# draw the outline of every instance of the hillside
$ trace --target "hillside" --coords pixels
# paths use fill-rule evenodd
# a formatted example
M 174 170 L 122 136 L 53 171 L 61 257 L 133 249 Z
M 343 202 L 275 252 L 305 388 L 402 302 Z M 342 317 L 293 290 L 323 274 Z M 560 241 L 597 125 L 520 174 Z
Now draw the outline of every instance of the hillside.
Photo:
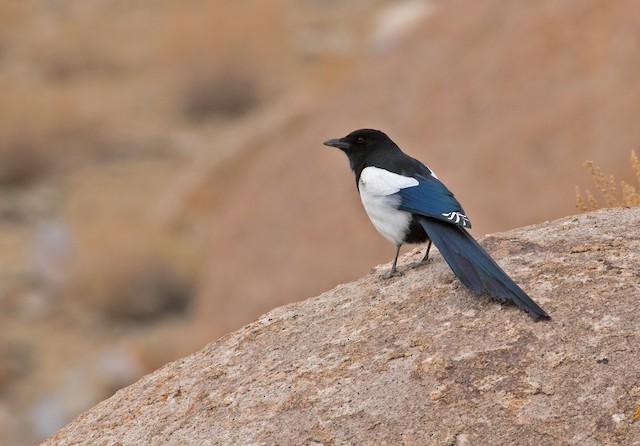
M 380 267 L 365 277 L 305 301 L 278 308 L 190 356 L 159 369 L 84 414 L 43 443 L 48 446 L 110 444 L 143 445 L 263 444 L 550 445 L 639 444 L 637 410 L 640 405 L 640 374 L 637 305 L 640 298 L 640 208 L 609 209 L 489 236 L 481 241 L 503 266 L 553 317 L 552 321 L 535 323 L 519 310 L 470 293 L 459 284 L 438 254 L 430 264 L 391 281 L 380 282 Z M 402 257 L 402 265 L 419 258 L 418 251 Z

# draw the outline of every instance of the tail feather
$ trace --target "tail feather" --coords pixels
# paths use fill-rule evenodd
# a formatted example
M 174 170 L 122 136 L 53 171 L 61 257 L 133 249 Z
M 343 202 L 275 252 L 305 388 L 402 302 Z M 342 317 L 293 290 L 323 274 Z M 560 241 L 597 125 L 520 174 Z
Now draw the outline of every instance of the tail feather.
M 503 302 L 510 301 L 527 313 L 535 320 L 549 317 L 544 310 L 537 305 L 502 269 L 465 229 L 445 222 L 421 216 L 420 222 L 430 238 L 436 246 L 455 274 L 464 285 L 476 292 L 487 292 L 494 297 Z

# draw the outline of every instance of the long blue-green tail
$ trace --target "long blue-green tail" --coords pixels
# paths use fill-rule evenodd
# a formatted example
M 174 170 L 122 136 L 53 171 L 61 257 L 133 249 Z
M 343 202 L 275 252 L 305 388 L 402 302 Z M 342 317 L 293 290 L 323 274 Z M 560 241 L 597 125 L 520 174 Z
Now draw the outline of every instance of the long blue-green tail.
M 503 302 L 509 301 L 530 315 L 535 320 L 550 318 L 545 311 L 536 304 L 502 269 L 465 229 L 458 226 L 427 217 L 420 217 L 420 223 L 460 281 L 470 289 L 476 292 L 486 292 Z

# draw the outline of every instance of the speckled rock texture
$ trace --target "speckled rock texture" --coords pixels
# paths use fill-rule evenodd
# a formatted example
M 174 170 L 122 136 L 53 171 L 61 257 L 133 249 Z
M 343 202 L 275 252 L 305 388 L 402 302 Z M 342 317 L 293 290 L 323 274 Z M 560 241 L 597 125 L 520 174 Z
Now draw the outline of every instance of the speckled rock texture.
M 554 318 L 535 324 L 524 312 L 467 291 L 455 278 L 438 253 L 426 267 L 406 269 L 423 254 L 416 250 L 400 259 L 407 275 L 386 282 L 378 278 L 386 264 L 356 282 L 345 284 L 312 299 L 278 308 L 187 358 L 168 364 L 83 414 L 42 444 L 49 445 L 449 445 L 640 445 L 640 420 L 634 420 L 640 401 L 640 208 L 617 208 L 581 215 L 482 238 L 481 242 L 513 278 Z

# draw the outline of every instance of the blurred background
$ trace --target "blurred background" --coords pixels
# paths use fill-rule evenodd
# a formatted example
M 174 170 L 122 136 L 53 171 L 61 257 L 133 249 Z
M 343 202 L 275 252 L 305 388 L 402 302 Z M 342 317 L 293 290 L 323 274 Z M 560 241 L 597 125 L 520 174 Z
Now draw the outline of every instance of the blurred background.
M 617 179 L 637 185 L 629 158 L 640 143 L 640 3 L 633 0 L 510 1 L 416 0 L 277 0 L 205 1 L 12 0 L 0 2 L 0 444 L 20 446 L 36 443 L 91 406 L 167 362 L 194 351 L 274 307 L 312 296 L 367 273 L 373 265 L 391 261 L 394 248 L 375 232 L 360 205 L 345 155 L 320 143 L 364 126 L 383 129 L 407 152 L 430 165 L 458 197 L 473 222 L 475 237 L 577 213 L 575 186 L 594 189 L 583 163 L 588 158 Z

